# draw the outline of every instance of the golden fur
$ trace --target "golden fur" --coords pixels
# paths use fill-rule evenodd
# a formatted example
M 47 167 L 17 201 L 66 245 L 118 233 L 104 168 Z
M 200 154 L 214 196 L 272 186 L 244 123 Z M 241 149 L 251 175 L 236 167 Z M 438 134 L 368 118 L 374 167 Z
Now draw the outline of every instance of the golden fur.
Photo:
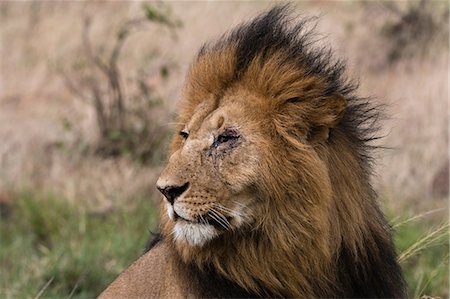
M 294 50 L 283 43 L 290 40 L 306 47 L 308 34 L 298 35 L 302 24 L 285 29 L 284 8 L 277 8 L 233 32 L 217 43 L 203 47 L 189 72 L 180 111 L 179 122 L 168 162 L 157 185 L 162 191 L 171 186 L 186 186 L 171 206 L 166 199 L 161 202 L 161 229 L 164 240 L 140 259 L 151 260 L 154 249 L 164 246 L 168 249 L 159 259 L 176 256 L 179 277 L 186 277 L 186 265 L 193 265 L 200 271 L 211 269 L 220 276 L 256 296 L 278 296 L 311 298 L 363 294 L 352 287 L 352 274 L 342 274 L 345 261 L 350 260 L 350 271 L 373 271 L 369 268 L 381 261 L 383 248 L 392 246 L 389 229 L 378 207 L 369 181 L 370 169 L 368 158 L 371 121 L 377 116 L 367 102 L 353 95 L 354 87 L 346 83 L 342 76 L 343 68 L 340 63 L 332 63 L 327 51 L 317 55 L 302 49 Z M 165 272 L 157 273 L 154 267 L 135 268 L 124 274 L 128 278 L 112 284 L 131 289 L 139 277 L 150 277 L 145 284 L 147 289 L 161 289 L 161 283 L 170 278 Z M 254 39 L 256 51 L 242 46 L 253 31 L 265 30 L 267 26 L 275 26 L 269 34 L 285 34 L 278 46 L 258 47 L 259 38 Z M 398 294 L 402 294 L 402 281 L 394 259 L 392 284 L 400 283 Z M 192 285 L 187 293 L 201 295 L 195 289 L 202 286 Z M 180 285 L 175 277 L 169 284 Z M 385 290 L 393 288 L 386 281 Z M 107 291 L 112 297 L 111 286 Z M 174 292 L 169 297 L 181 294 Z
M 167 244 L 161 244 L 136 261 L 109 286 L 98 298 L 178 298 L 187 297 L 186 294 L 190 294 L 189 282 L 179 275 L 182 273 L 181 268 L 175 257 L 171 253 Z

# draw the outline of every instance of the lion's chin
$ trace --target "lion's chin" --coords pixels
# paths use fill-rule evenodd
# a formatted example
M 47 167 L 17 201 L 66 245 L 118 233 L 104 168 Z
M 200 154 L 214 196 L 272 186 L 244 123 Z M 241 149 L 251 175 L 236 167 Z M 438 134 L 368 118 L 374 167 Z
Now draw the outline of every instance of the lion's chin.
M 187 243 L 188 245 L 200 247 L 217 236 L 218 232 L 216 228 L 212 225 L 206 224 L 193 223 L 179 219 L 175 224 L 173 230 L 173 236 L 175 241 Z

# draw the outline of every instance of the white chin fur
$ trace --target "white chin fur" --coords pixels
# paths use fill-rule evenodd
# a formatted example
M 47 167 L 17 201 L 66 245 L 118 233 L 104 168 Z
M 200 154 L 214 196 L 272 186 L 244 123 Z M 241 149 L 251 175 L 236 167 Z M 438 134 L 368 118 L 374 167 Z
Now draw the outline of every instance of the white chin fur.
M 168 216 L 171 220 L 174 220 L 174 210 L 172 206 L 170 204 L 166 203 L 166 208 Z
M 192 246 L 202 246 L 208 241 L 214 238 L 217 234 L 217 230 L 211 225 L 198 224 L 185 222 L 176 221 L 173 231 L 174 239 L 185 242 Z

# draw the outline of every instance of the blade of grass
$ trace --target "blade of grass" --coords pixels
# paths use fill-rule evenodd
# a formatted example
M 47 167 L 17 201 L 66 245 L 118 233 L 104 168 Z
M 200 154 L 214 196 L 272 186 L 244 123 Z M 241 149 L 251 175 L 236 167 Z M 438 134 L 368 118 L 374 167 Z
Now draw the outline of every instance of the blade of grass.
M 417 284 L 414 291 L 414 295 L 413 298 L 419 298 L 420 292 L 419 290 L 420 286 L 422 283 L 424 276 L 424 272 L 420 270 L 419 274 L 419 278 L 417 279 L 416 284 Z
M 427 287 L 431 282 L 438 274 L 438 273 L 440 270 L 439 266 L 438 268 L 436 268 L 432 271 L 431 272 L 429 277 L 423 286 L 418 293 L 415 294 L 414 298 L 418 298 L 423 295 L 423 293 Z M 449 259 L 449 255 L 447 252 L 446 258 L 445 256 L 444 261 L 448 261 Z M 422 278 L 420 281 L 420 283 L 418 283 L 418 287 L 415 289 L 417 290 L 420 285 L 421 281 L 422 283 Z M 448 268 L 448 265 L 447 266 Z
M 415 220 L 419 219 L 437 212 L 442 211 L 445 209 L 443 208 L 438 208 L 433 210 L 432 210 L 416 215 L 415 215 L 400 222 L 396 223 L 395 223 L 397 220 L 397 218 L 392 221 L 393 223 L 392 227 L 395 229 L 396 228 L 403 225 Z
M 40 290 L 34 298 L 35 299 L 41 298 L 40 297 L 45 291 L 53 281 L 54 280 L 54 276 L 50 278 L 46 283 Z
M 447 222 L 436 229 L 431 231 L 417 241 L 399 255 L 398 260 L 401 263 L 408 259 L 410 257 L 416 254 L 436 242 L 447 234 L 448 224 Z
M 68 299 L 71 299 L 75 292 L 78 287 L 79 283 L 79 281 L 78 279 L 75 285 L 71 291 L 68 297 Z

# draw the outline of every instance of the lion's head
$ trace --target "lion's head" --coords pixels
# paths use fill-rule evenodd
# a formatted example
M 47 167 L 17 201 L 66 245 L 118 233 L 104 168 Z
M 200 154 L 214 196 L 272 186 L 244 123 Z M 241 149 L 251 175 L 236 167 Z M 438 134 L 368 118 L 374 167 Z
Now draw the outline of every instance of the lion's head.
M 374 248 L 378 255 L 381 240 L 390 246 L 390 237 L 385 221 L 376 204 L 369 180 L 369 147 L 367 143 L 372 137 L 377 112 L 363 99 L 354 96 L 355 87 L 343 77 L 344 66 L 338 61 L 333 62 L 328 51 L 311 48 L 311 32 L 305 32 L 305 22 L 290 25 L 285 15 L 286 9 L 278 7 L 231 32 L 215 43 L 205 45 L 199 53 L 188 74 L 176 132 L 168 162 L 157 183 L 157 188 L 166 196 L 161 205 L 161 226 L 164 237 L 170 241 L 184 262 L 194 264 L 200 268 L 209 267 L 246 289 L 257 294 L 295 296 L 325 296 L 339 293 L 344 283 L 339 277 L 341 260 L 348 255 L 360 261 L 378 259 L 368 248 Z M 359 266 L 355 264 L 355 274 L 359 271 Z

